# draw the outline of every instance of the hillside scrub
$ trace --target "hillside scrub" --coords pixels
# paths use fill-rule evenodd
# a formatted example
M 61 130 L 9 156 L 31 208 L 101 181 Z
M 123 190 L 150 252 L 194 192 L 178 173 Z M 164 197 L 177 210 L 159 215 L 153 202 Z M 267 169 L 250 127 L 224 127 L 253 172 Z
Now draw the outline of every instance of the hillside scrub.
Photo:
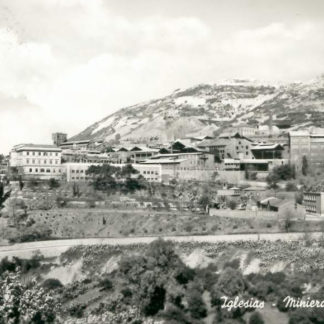
M 77 319 L 83 323 L 90 318 L 95 318 L 98 324 L 103 316 L 112 317 L 122 313 L 124 320 L 119 323 L 150 320 L 154 323 L 163 320 L 167 323 L 179 323 L 202 324 L 207 315 L 216 323 L 263 323 L 262 316 L 256 313 L 254 308 L 228 310 L 221 308 L 223 296 L 233 297 L 238 296 L 245 299 L 253 298 L 268 304 L 276 304 L 279 311 L 284 313 L 292 324 L 299 315 L 297 310 L 283 307 L 283 299 L 287 294 L 296 298 L 303 296 L 305 284 L 322 288 L 324 284 L 320 263 L 315 268 L 316 260 L 323 260 L 323 248 L 306 248 L 299 242 L 240 242 L 212 244 L 182 243 L 175 244 L 161 240 L 157 240 L 148 245 L 138 244 L 127 246 L 85 246 L 75 247 L 61 255 L 61 261 L 65 264 L 82 257 L 83 261 L 82 272 L 88 276 L 82 281 L 69 284 L 56 293 L 62 294 L 62 312 L 71 323 L 76 323 Z M 271 273 L 268 266 L 261 273 L 245 275 L 235 262 L 227 262 L 231 249 L 237 253 L 238 248 L 247 249 L 262 259 L 262 263 L 273 262 L 280 256 L 281 261 L 296 258 L 294 272 L 290 271 Z M 215 258 L 215 265 L 202 268 L 189 268 L 180 256 L 200 247 L 209 255 Z M 118 267 L 104 274 L 100 270 L 107 260 L 119 255 Z M 318 324 L 324 319 L 324 315 L 319 310 L 314 313 L 306 312 L 306 318 L 313 324 Z M 313 298 L 323 296 L 323 289 L 313 290 L 305 295 Z M 90 291 L 93 298 L 84 302 Z M 302 268 L 307 263 L 313 268 Z M 206 294 L 211 296 L 210 300 L 204 298 Z M 319 254 L 314 257 L 315 249 Z M 217 263 L 217 273 L 214 271 Z M 262 314 L 262 309 L 257 311 Z

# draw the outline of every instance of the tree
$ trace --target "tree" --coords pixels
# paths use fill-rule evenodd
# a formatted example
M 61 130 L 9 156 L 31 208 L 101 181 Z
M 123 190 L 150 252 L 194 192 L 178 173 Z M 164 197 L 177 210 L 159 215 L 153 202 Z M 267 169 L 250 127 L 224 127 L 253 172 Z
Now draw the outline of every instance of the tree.
M 228 203 L 229 208 L 232 210 L 236 209 L 237 205 L 237 202 L 235 200 L 231 199 Z
M 302 159 L 302 174 L 305 176 L 307 176 L 308 172 L 308 161 L 306 156 L 304 155 Z
M 120 190 L 126 192 L 131 192 L 145 188 L 146 188 L 146 183 L 145 179 L 141 176 L 135 176 L 139 173 L 131 164 L 121 167 L 117 167 L 107 164 L 99 166 L 90 166 L 86 172 L 92 179 L 92 184 L 95 190 L 104 191 L 108 193 L 112 191 Z
M 19 186 L 20 192 L 24 187 L 24 182 L 22 180 L 21 174 L 19 177 Z
M 302 204 L 303 202 L 303 192 L 301 191 L 297 191 L 295 194 L 295 203 L 298 204 Z
M 73 191 L 73 197 L 78 197 L 80 196 L 80 192 L 79 185 L 75 182 L 73 182 L 72 193 Z
M 283 216 L 283 220 L 282 221 L 283 227 L 286 231 L 288 233 L 292 225 L 293 213 L 291 209 L 286 209 L 284 212 Z
M 59 309 L 59 304 L 55 299 L 34 281 L 29 286 L 29 288 L 22 284 L 19 275 L 15 273 L 6 273 L 3 278 L 0 279 L 0 323 L 10 323 L 14 324 L 23 323 L 37 323 L 41 324 L 50 323 L 54 323 L 56 315 Z
M 202 208 L 207 209 L 205 208 L 211 204 L 211 201 L 209 195 L 205 194 L 204 194 L 200 197 L 199 202 L 199 204 Z
M 285 190 L 286 188 L 286 191 L 291 192 L 297 191 L 297 187 L 295 183 L 293 182 L 287 182 L 286 186 Z
M 280 180 L 279 176 L 278 175 L 278 174 L 271 172 L 271 174 L 270 172 L 266 178 L 267 184 L 268 182 L 269 187 L 274 189 L 277 188 L 277 184 Z
M 51 189 L 55 189 L 59 187 L 60 185 L 59 181 L 58 181 L 54 178 L 50 178 L 48 182 L 49 188 Z
M 267 177 L 266 180 L 269 185 L 270 188 L 276 188 L 279 181 L 285 181 L 296 178 L 295 177 L 295 168 L 293 165 L 285 164 L 287 165 L 283 165 L 276 167 L 274 167 Z
M 218 279 L 217 283 L 214 288 L 217 292 L 227 296 L 232 297 L 242 294 L 245 288 L 245 284 L 244 279 L 241 272 L 238 270 L 229 267 L 224 271 L 222 272 Z
M 1 208 L 2 207 L 4 202 L 10 197 L 10 191 L 5 193 L 4 189 L 4 185 L 1 181 L 0 184 L 0 210 Z

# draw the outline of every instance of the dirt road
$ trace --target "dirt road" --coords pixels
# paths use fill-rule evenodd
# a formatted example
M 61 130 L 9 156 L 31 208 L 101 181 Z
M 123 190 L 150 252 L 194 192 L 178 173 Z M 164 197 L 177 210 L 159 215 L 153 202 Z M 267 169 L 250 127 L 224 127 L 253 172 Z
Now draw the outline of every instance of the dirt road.
M 59 255 L 71 247 L 79 245 L 109 244 L 113 245 L 148 244 L 159 237 L 155 236 L 153 237 L 138 237 L 116 238 L 94 238 L 76 239 L 56 240 L 33 242 L 23 243 L 5 246 L 0 246 L 0 259 L 6 256 L 29 257 L 38 250 L 46 257 L 54 257 Z M 242 234 L 220 235 L 192 236 L 161 236 L 162 238 L 176 242 L 211 242 L 209 243 L 224 241 L 231 242 L 235 241 L 264 240 L 274 241 L 279 240 L 291 241 L 298 240 L 302 240 L 304 236 L 304 233 L 270 233 L 265 234 Z M 317 239 L 321 237 L 322 233 L 311 233 L 312 238 Z

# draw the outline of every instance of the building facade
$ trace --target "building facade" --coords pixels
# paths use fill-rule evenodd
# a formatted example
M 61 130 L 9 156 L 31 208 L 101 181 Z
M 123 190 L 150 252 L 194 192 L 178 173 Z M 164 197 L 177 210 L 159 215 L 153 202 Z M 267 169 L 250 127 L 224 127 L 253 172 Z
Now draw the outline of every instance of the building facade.
M 54 133 L 52 135 L 53 144 L 57 146 L 59 146 L 65 142 L 67 141 L 67 134 L 58 132 Z
M 304 207 L 305 205 L 306 213 L 313 215 L 322 216 L 324 216 L 324 192 L 306 192 L 308 193 L 304 193 L 303 202 Z
M 313 130 L 309 131 L 297 131 L 289 133 L 290 159 L 291 163 L 295 165 L 297 171 L 301 171 L 303 158 L 305 157 L 307 160 L 309 166 L 316 168 L 324 168 L 324 131 L 320 132 Z
M 222 161 L 225 159 L 244 159 L 252 158 L 252 154 L 251 150 L 253 142 L 247 138 L 243 137 L 237 133 L 230 137 L 225 137 L 226 133 L 222 135 L 225 136 L 215 140 L 208 140 L 203 142 L 199 144 L 199 148 L 200 147 L 211 153 L 215 155 L 216 160 Z
M 62 171 L 61 156 L 62 150 L 54 145 L 21 144 L 15 146 L 10 153 L 10 168 L 16 168 L 21 176 L 26 179 L 30 178 L 47 179 L 54 178 L 58 179 L 62 178 L 63 170 Z

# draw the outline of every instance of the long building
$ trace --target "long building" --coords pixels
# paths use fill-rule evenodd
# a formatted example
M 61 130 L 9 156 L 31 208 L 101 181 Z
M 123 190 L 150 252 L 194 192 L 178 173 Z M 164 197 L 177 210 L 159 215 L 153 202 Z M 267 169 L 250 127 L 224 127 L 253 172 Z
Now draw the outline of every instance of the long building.
M 9 159 L 10 168 L 16 168 L 19 174 L 26 178 L 35 178 L 44 179 L 57 178 L 61 178 L 63 173 L 61 161 L 61 156 L 62 150 L 54 145 L 28 144 L 21 144 L 14 146 L 10 153 L 10 161 Z

